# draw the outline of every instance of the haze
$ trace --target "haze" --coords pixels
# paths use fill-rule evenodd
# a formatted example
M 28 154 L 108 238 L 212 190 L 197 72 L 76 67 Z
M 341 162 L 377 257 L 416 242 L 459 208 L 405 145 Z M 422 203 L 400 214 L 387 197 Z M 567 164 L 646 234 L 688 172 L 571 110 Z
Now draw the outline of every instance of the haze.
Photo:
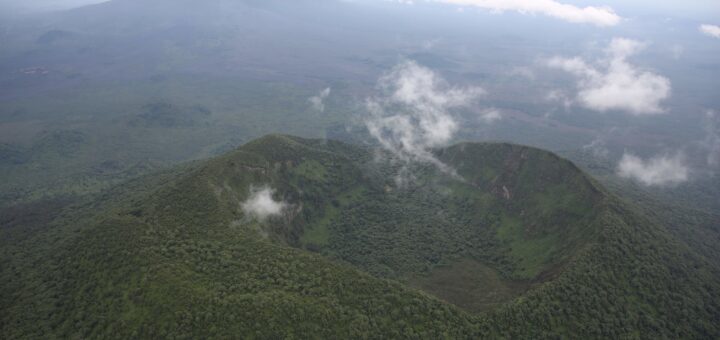
M 720 2 L 713 0 L 673 1 L 617 0 L 0 0 L 0 339 L 43 338 L 487 338 L 699 338 L 720 338 L 720 43 Z

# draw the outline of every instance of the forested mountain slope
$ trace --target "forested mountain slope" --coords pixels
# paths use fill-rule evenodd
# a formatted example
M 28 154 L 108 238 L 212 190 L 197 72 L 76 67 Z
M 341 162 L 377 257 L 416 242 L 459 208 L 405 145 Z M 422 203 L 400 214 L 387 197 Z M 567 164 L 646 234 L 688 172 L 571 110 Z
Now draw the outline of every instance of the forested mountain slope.
M 713 266 L 644 217 L 609 194 L 569 162 L 542 150 L 507 144 L 460 144 L 436 151 L 434 156 L 451 170 L 441 171 L 433 165 L 392 163 L 381 151 L 337 142 L 273 135 L 253 141 L 220 157 L 135 180 L 56 213 L 53 220 L 2 218 L 0 325 L 2 338 L 49 337 L 267 337 L 376 338 L 381 337 L 462 338 L 493 337 L 538 338 L 549 337 L 712 338 L 720 336 L 719 276 Z M 265 215 L 252 214 L 247 202 L 264 189 L 271 194 L 267 199 L 282 209 Z

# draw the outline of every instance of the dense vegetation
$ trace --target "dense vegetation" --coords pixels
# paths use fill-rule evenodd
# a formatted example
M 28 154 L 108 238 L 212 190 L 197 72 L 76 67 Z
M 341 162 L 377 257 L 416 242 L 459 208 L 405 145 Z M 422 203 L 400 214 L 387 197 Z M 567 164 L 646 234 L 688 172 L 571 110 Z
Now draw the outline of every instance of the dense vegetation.
M 0 207 L 18 203 L 69 195 L 80 196 L 99 192 L 137 176 L 192 160 L 211 157 L 228 152 L 244 142 L 276 130 L 307 136 L 323 136 L 326 128 L 345 119 L 347 107 L 339 107 L 332 115 L 315 112 L 306 99 L 316 93 L 315 89 L 275 83 L 259 83 L 237 78 L 209 79 L 205 77 L 166 76 L 159 80 L 146 79 L 129 84 L 103 83 L 82 86 L 28 98 L 3 99 L 0 109 L 0 179 Z M 334 99 L 325 103 L 329 108 L 334 104 Z M 335 94 L 343 90 L 337 86 Z
M 613 197 L 569 162 L 541 150 L 506 144 L 460 144 L 437 152 L 436 157 L 457 170 L 457 175 L 446 174 L 430 166 L 414 165 L 410 172 L 416 177 L 404 187 L 395 184 L 400 165 L 378 159 L 376 151 L 341 143 L 272 135 L 249 143 L 225 155 L 134 180 L 89 199 L 72 203 L 49 201 L 36 206 L 18 206 L 2 210 L 0 246 L 0 338 L 52 337 L 109 338 L 148 337 L 343 338 L 467 338 L 490 337 L 535 338 L 714 338 L 720 336 L 720 276 L 717 267 L 672 236 L 643 213 Z M 266 185 L 276 190 L 274 198 L 289 203 L 284 215 L 260 221 L 248 217 L 241 207 L 253 188 Z M 476 278 L 478 282 L 463 282 L 467 287 L 448 286 L 437 280 L 439 275 Z M 47 214 L 26 214 L 43 208 Z

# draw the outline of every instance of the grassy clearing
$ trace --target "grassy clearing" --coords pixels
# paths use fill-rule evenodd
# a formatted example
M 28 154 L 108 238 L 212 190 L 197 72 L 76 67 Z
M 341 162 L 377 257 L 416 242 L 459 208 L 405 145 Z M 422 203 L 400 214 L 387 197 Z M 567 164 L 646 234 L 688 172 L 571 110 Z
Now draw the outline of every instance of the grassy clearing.
M 530 288 L 530 285 L 523 281 L 515 281 L 504 279 L 497 270 L 478 261 L 465 258 L 448 265 L 435 267 L 426 275 L 416 276 L 408 280 L 411 286 L 419 288 L 440 298 L 473 313 L 487 312 L 496 308 L 502 304 L 511 300 Z

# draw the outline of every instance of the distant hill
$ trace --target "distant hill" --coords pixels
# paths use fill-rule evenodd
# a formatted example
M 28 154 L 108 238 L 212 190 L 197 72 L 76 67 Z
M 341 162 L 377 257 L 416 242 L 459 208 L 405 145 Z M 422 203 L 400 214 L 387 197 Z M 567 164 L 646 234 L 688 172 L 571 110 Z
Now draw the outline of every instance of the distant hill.
M 4 209 L 0 241 L 0 337 L 9 339 L 35 337 L 118 338 L 215 337 L 270 338 L 598 338 L 720 338 L 720 277 L 716 268 L 660 227 L 607 192 L 570 162 L 546 151 L 512 144 L 464 143 L 435 151 L 435 157 L 454 171 L 440 171 L 434 166 L 418 164 L 407 166 L 388 160 L 380 150 L 337 142 L 273 135 L 250 142 L 220 157 L 197 162 L 131 181 L 90 200 L 62 209 L 48 202 L 45 217 L 27 218 L 18 223 L 12 217 L 20 208 Z M 269 195 L 259 202 L 272 207 L 254 214 L 248 203 L 263 189 Z M 405 185 L 398 185 L 398 176 L 411 176 Z

